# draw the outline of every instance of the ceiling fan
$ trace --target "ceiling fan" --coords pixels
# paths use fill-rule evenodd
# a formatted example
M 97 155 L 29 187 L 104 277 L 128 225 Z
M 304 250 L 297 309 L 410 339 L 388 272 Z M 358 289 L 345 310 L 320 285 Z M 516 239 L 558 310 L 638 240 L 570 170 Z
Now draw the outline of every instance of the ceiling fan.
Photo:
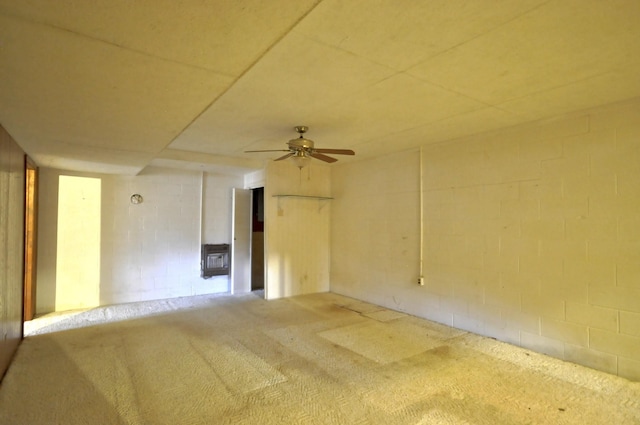
M 324 154 L 355 155 L 355 151 L 348 149 L 331 149 L 325 148 L 323 149 L 315 148 L 313 141 L 304 137 L 303 134 L 307 132 L 309 128 L 306 126 L 297 126 L 293 128 L 299 135 L 297 139 L 292 139 L 287 142 L 289 149 L 275 150 L 261 150 L 245 151 L 246 153 L 261 152 L 289 152 L 286 154 L 274 160 L 277 161 L 283 160 L 292 157 L 297 166 L 301 169 L 308 164 L 311 158 L 315 158 L 328 163 L 332 163 L 337 161 L 337 159 Z

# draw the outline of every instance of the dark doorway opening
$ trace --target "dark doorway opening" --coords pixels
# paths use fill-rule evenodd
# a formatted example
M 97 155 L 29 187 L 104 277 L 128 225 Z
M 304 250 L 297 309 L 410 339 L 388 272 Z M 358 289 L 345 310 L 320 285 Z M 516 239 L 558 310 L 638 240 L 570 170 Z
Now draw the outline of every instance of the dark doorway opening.
M 252 228 L 251 237 L 251 291 L 264 289 L 264 188 L 256 188 L 252 190 Z

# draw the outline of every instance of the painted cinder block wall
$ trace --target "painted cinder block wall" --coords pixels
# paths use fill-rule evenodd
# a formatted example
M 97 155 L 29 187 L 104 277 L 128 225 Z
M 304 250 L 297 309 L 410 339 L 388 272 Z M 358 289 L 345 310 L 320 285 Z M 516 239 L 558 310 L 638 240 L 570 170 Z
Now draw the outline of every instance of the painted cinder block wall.
M 415 151 L 349 164 L 338 164 L 332 168 L 333 201 L 331 223 L 331 290 L 501 340 L 630 379 L 640 380 L 640 98 L 630 101 L 454 141 L 423 146 L 422 153 Z M 424 263 L 425 286 L 418 286 L 420 241 L 420 156 L 422 160 Z
M 62 175 L 99 178 L 101 182 L 101 220 L 99 305 L 103 305 L 229 291 L 228 275 L 205 279 L 200 278 L 200 243 L 230 243 L 231 227 L 231 188 L 243 186 L 243 177 L 153 167 L 148 167 L 137 176 L 98 175 L 69 172 L 42 167 L 40 174 L 39 256 L 38 275 L 37 312 L 42 313 L 56 310 L 56 239 L 58 204 L 58 177 Z M 135 193 L 142 194 L 144 201 L 136 205 L 130 203 L 130 196 Z

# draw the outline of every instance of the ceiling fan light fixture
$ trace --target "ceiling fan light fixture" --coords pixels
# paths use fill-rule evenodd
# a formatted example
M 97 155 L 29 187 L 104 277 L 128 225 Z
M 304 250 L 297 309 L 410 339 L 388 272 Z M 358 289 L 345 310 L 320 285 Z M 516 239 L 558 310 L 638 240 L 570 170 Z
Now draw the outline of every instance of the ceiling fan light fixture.
M 298 151 L 292 158 L 296 166 L 300 169 L 301 169 L 308 165 L 311 159 L 304 151 Z

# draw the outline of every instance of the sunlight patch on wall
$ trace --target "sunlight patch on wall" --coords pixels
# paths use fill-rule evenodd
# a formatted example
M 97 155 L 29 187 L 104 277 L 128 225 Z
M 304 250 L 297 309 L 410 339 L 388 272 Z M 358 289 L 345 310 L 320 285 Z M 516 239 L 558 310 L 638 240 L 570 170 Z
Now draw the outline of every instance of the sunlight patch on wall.
M 55 310 L 58 311 L 99 306 L 100 268 L 101 181 L 97 178 L 92 178 L 69 176 L 59 176 L 58 206 L 58 221 L 56 277 L 56 293 Z

